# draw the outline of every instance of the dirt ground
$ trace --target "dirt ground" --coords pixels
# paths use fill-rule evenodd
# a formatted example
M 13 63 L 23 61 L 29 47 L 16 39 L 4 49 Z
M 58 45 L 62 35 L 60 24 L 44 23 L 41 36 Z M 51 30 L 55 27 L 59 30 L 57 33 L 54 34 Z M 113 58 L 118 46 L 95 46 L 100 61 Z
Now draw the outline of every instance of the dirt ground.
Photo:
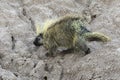
M 0 80 L 120 80 L 120 30 L 120 0 L 0 0 Z M 91 31 L 95 31 L 103 33 L 111 38 L 111 41 L 107 42 L 108 43 L 97 42 L 93 42 L 87 43 L 91 50 L 91 53 L 85 56 L 81 56 L 81 55 L 77 53 L 63 54 L 59 54 L 55 57 L 46 57 L 45 52 L 46 54 L 46 49 L 45 51 L 44 47 L 37 48 L 33 45 L 33 41 L 36 36 L 35 28 L 36 24 L 40 24 L 42 27 L 44 22 L 48 19 L 52 19 L 57 18 L 66 14 L 73 13 L 81 14 L 83 12 L 92 16 L 92 18 L 87 26 L 87 28 L 91 30 Z

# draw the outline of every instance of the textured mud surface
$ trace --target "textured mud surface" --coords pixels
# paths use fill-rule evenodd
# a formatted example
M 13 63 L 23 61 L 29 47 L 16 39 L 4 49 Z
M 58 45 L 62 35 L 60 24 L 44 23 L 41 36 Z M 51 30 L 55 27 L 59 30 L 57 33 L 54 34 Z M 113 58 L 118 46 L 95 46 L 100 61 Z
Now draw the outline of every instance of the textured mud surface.
M 120 0 L 0 0 L 0 80 L 120 80 L 120 30 Z M 91 49 L 91 54 L 89 54 L 85 56 L 81 56 L 81 55 L 76 53 L 76 54 L 70 53 L 72 54 L 59 54 L 55 57 L 47 57 L 45 56 L 46 50 L 42 47 L 38 48 L 38 49 L 33 45 L 33 41 L 36 36 L 35 29 L 35 24 L 38 23 L 42 26 L 45 20 L 48 19 L 56 18 L 65 14 L 70 13 L 77 13 L 79 14 L 84 11 L 92 16 L 92 18 L 90 22 L 87 26 L 89 30 L 101 32 L 111 37 L 111 41 L 107 43 L 93 42 L 88 44 Z

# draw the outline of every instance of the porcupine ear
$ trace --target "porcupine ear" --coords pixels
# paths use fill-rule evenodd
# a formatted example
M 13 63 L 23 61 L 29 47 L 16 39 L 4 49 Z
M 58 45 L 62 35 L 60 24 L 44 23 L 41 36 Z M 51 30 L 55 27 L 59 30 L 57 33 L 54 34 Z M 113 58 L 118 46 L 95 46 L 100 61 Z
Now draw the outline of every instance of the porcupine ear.
M 42 37 L 40 38 L 43 38 L 43 34 L 41 33 L 38 35 Z

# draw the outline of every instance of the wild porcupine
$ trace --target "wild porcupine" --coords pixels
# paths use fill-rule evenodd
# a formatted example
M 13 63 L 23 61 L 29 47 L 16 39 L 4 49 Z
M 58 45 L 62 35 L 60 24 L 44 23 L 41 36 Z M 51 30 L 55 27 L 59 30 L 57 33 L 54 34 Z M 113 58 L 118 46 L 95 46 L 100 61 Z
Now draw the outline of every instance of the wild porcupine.
M 56 20 L 50 20 L 46 22 L 43 28 L 44 28 L 42 33 L 38 33 L 40 34 L 36 37 L 34 41 L 34 45 L 39 46 L 43 45 L 46 49 L 48 49 L 50 55 L 52 55 L 56 54 L 58 46 L 59 47 L 64 47 L 68 49 L 73 49 L 75 51 L 83 51 L 87 54 L 90 53 L 90 49 L 87 47 L 86 42 L 87 41 L 99 41 L 106 42 L 110 39 L 108 37 L 101 33 L 96 32 L 92 32 L 87 29 L 86 30 L 85 23 L 85 18 L 77 15 L 67 15 L 65 16 L 64 16 Z

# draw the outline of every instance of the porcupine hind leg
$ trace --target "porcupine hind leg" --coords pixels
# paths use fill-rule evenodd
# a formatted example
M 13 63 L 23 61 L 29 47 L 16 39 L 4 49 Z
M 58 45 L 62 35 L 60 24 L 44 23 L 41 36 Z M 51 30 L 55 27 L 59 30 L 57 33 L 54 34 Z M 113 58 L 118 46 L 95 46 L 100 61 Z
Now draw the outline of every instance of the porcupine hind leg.
M 85 53 L 85 54 L 89 54 L 90 52 L 90 48 L 86 45 L 86 41 L 81 37 L 76 37 L 74 40 L 74 52 L 81 52 L 81 51 Z

